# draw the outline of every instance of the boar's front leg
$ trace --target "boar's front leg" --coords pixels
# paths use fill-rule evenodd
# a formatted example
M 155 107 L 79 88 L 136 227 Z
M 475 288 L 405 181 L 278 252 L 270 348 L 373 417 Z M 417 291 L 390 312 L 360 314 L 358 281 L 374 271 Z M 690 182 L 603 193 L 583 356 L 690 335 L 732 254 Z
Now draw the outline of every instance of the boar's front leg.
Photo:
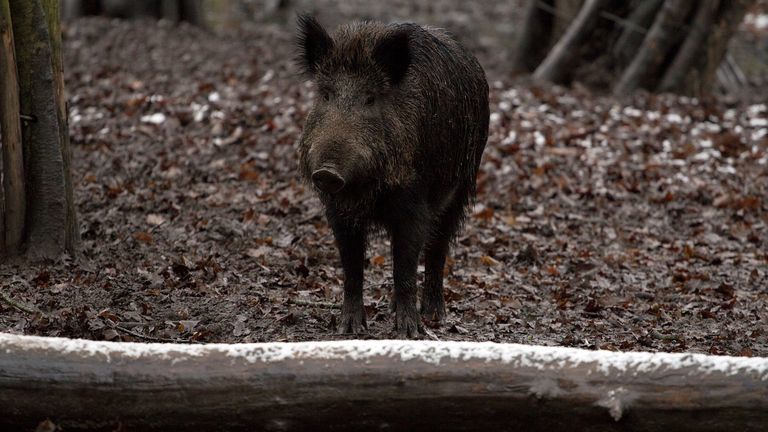
M 366 231 L 364 227 L 354 226 L 347 226 L 340 222 L 332 223 L 333 229 L 341 259 L 345 278 L 344 283 L 344 295 L 340 323 L 338 329 L 338 333 L 351 333 L 356 334 L 363 333 L 367 330 L 366 315 L 363 304 L 363 280 L 366 243 Z
M 419 336 L 419 331 L 422 327 L 420 315 L 417 310 L 417 294 L 416 279 L 419 256 L 424 244 L 426 228 L 423 223 L 419 223 L 419 218 L 404 221 L 392 231 L 392 248 L 394 268 L 394 297 L 393 308 L 395 312 L 395 327 L 400 338 L 414 338 Z

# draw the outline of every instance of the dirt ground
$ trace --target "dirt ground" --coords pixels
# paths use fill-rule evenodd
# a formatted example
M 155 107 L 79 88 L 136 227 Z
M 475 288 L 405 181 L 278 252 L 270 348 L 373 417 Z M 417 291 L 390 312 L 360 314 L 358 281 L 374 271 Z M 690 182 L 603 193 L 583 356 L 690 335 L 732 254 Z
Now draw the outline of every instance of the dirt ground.
M 342 275 L 332 237 L 314 193 L 296 178 L 296 142 L 315 90 L 293 67 L 292 29 L 278 23 L 216 34 L 195 28 L 145 22 L 119 22 L 93 18 L 66 24 L 65 55 L 82 256 L 62 264 L 0 265 L 0 289 L 6 301 L 0 301 L 0 332 L 128 341 L 221 342 L 294 341 L 345 338 L 333 332 L 339 312 Z M 456 34 L 477 52 L 491 82 L 491 130 L 479 180 L 479 196 L 470 221 L 456 245 L 446 273 L 447 323 L 427 331 L 427 339 L 511 342 L 615 350 L 685 351 L 737 355 L 768 356 L 768 108 L 765 104 L 706 101 L 678 97 L 639 95 L 625 102 L 592 94 L 578 86 L 570 90 L 513 81 L 504 71 L 506 33 L 477 35 L 459 30 Z M 394 338 L 392 315 L 387 311 L 392 281 L 387 241 L 377 238 L 370 247 L 365 294 L 371 338 Z M 447 18 L 437 24 L 473 27 L 471 22 Z M 339 20 L 353 15 L 342 10 Z

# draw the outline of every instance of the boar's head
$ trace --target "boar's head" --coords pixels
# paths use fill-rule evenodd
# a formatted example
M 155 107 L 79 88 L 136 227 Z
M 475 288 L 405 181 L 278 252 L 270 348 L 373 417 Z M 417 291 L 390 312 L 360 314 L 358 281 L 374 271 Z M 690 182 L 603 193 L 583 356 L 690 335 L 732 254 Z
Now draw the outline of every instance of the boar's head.
M 332 36 L 312 17 L 304 15 L 298 17 L 298 64 L 315 83 L 317 90 L 316 100 L 307 118 L 299 146 L 301 177 L 311 181 L 324 197 L 329 199 L 360 198 L 378 191 L 407 183 L 413 174 L 412 159 L 416 147 L 415 126 L 418 106 L 413 97 L 413 86 L 408 82 L 409 70 L 412 66 L 412 54 L 409 45 L 412 27 L 408 25 L 390 26 L 373 23 L 359 23 L 340 27 Z

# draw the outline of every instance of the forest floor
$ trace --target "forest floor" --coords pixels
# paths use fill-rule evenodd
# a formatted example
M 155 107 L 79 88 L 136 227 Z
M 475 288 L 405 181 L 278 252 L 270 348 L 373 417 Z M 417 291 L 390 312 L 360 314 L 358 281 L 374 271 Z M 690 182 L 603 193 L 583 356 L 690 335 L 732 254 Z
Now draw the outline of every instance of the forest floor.
M 339 313 L 342 275 L 334 243 L 317 198 L 296 176 L 296 143 L 315 88 L 298 75 L 293 63 L 292 30 L 276 23 L 219 35 L 186 26 L 86 19 L 66 25 L 65 54 L 77 202 L 83 255 L 62 264 L 0 265 L 0 331 L 118 341 L 229 342 L 290 341 L 346 338 L 333 332 Z M 681 351 L 768 356 L 768 107 L 764 104 L 698 100 L 679 97 L 644 95 L 621 101 L 576 89 L 542 86 L 509 79 L 489 38 L 476 49 L 491 82 L 491 131 L 480 174 L 478 201 L 446 269 L 447 322 L 423 335 L 429 339 L 508 342 L 616 350 Z M 395 337 L 390 311 L 391 259 L 385 238 L 373 240 L 366 270 L 365 302 L 371 339 Z

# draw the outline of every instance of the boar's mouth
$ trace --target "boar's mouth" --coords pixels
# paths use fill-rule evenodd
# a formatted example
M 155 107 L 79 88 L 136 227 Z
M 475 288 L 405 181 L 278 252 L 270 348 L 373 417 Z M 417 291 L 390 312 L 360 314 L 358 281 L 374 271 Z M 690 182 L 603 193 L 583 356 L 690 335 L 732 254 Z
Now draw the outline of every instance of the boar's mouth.
M 311 179 L 312 183 L 320 193 L 336 200 L 365 200 L 366 196 L 376 192 L 377 188 L 377 184 L 373 177 L 358 174 L 356 175 L 350 172 L 345 175 L 342 170 L 335 167 L 326 165 L 319 168 L 312 172 Z
M 310 164 L 308 172 L 309 179 L 318 191 L 323 194 L 337 197 L 342 195 L 352 197 L 365 193 L 375 188 L 375 173 L 371 170 L 364 169 L 370 165 L 358 157 L 347 154 L 344 159 L 335 155 L 347 149 L 340 149 L 335 151 L 333 156 L 327 156 L 319 154 L 314 163 Z

